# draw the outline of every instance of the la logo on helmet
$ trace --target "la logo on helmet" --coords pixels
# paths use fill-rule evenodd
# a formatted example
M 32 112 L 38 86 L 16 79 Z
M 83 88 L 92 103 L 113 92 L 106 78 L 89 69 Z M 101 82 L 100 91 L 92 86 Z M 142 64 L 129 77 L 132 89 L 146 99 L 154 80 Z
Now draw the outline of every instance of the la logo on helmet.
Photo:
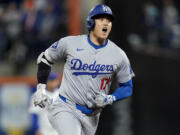
M 103 5 L 102 8 L 104 12 L 108 12 L 108 7 Z

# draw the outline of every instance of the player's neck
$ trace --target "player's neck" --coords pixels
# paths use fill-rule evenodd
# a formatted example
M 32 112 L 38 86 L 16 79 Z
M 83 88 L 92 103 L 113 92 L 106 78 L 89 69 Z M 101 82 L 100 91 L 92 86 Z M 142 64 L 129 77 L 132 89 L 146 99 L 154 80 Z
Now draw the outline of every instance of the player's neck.
M 95 44 L 96 45 L 100 46 L 105 44 L 106 40 L 107 39 L 104 39 L 100 38 L 95 35 L 93 34 L 95 33 L 90 32 L 90 34 L 89 34 L 91 42 Z

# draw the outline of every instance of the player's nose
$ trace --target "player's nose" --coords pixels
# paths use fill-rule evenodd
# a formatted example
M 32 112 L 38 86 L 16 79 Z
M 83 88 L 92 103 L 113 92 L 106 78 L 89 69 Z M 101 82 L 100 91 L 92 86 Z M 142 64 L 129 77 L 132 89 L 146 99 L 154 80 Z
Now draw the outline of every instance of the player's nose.
M 111 21 L 109 19 L 105 18 L 103 20 L 103 24 L 104 26 L 108 26 L 111 25 Z

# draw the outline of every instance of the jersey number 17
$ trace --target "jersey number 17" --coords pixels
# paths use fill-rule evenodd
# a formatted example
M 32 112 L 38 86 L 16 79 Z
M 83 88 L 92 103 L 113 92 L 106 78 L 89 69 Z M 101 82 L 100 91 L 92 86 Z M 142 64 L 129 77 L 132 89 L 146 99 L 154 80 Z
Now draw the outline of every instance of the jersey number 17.
M 108 85 L 110 82 L 111 81 L 110 78 L 103 78 L 101 79 L 100 90 L 105 90 Z

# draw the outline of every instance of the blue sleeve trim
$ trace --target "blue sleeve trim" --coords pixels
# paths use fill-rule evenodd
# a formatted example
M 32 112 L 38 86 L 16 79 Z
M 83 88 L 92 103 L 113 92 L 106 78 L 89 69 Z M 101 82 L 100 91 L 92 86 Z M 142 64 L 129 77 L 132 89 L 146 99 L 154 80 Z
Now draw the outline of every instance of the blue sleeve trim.
M 120 88 L 119 88 L 112 94 L 111 95 L 116 97 L 116 100 L 114 101 L 117 101 L 128 97 L 132 95 L 133 91 L 133 87 L 132 78 L 131 80 L 125 83 L 120 83 Z

